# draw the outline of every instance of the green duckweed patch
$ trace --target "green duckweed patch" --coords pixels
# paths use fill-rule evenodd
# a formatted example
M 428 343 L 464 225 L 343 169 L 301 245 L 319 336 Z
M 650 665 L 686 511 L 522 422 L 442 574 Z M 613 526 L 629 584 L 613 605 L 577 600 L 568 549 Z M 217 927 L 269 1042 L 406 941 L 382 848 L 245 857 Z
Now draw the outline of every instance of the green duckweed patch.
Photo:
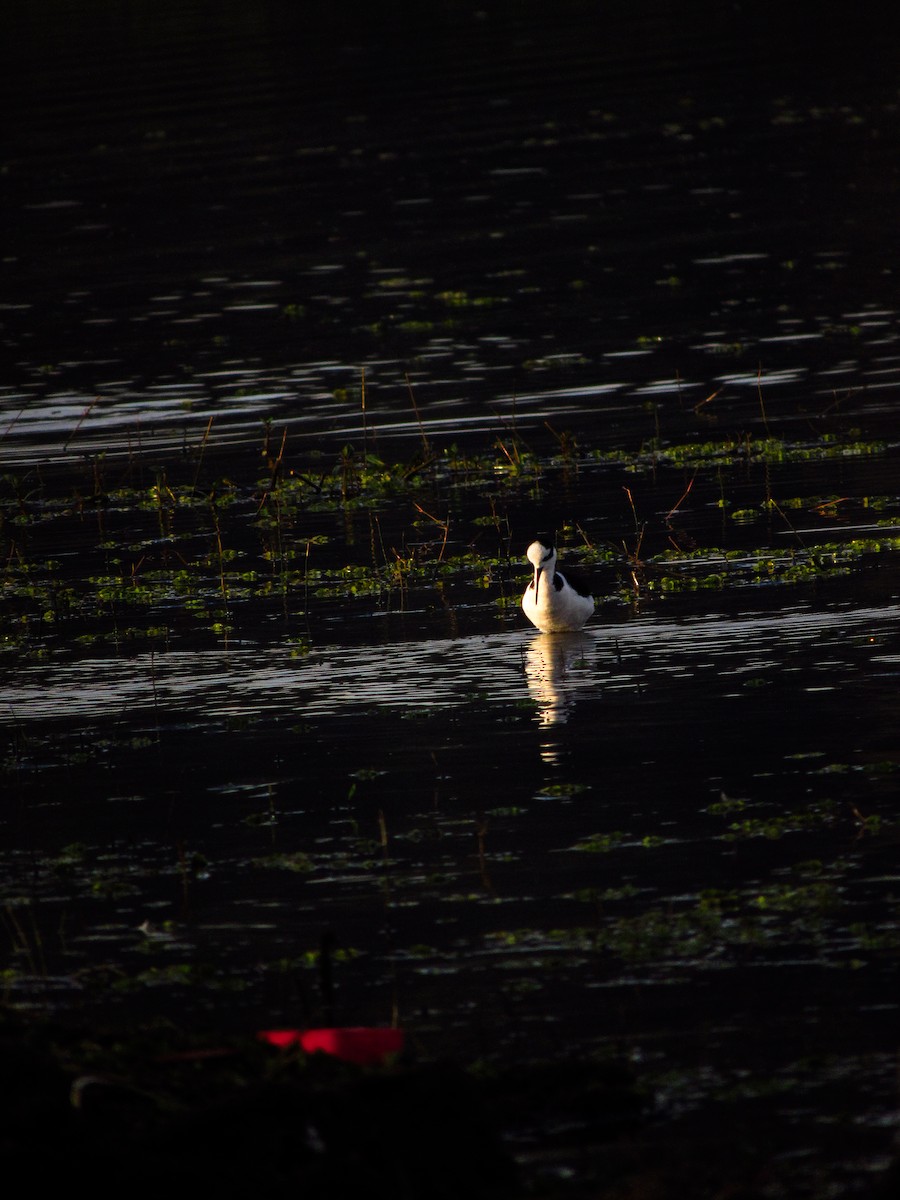
M 742 815 L 739 820 L 731 820 L 721 836 L 727 841 L 758 837 L 776 840 L 788 834 L 812 829 L 829 827 L 846 818 L 840 805 L 834 800 L 824 800 L 804 807 L 762 817 Z M 723 809 L 722 805 L 712 805 L 707 811 L 733 817 L 735 810 Z
M 628 471 L 639 473 L 660 467 L 699 469 L 707 467 L 732 467 L 754 465 L 782 465 L 884 455 L 888 447 L 886 442 L 827 434 L 805 441 L 792 441 L 771 437 L 757 438 L 746 434 L 736 437 L 712 441 L 670 444 L 658 438 L 645 443 L 638 452 L 597 450 L 591 453 L 597 461 L 621 463 Z
M 776 881 L 738 889 L 707 889 L 694 898 L 660 904 L 640 904 L 633 890 L 577 893 L 572 899 L 589 905 L 595 914 L 592 923 L 545 929 L 527 928 L 497 931 L 486 936 L 486 946 L 495 951 L 515 949 L 564 961 L 569 954 L 596 956 L 601 964 L 607 956 L 627 964 L 653 964 L 660 970 L 699 959 L 714 962 L 762 954 L 774 943 L 782 946 L 814 944 L 823 960 L 851 968 L 859 955 L 894 951 L 900 944 L 897 928 L 877 921 L 855 921 L 838 878 L 797 878 L 787 882 Z
M 843 542 L 828 541 L 811 546 L 793 546 L 778 550 L 771 547 L 753 549 L 727 550 L 720 547 L 696 549 L 686 552 L 680 549 L 668 549 L 648 558 L 642 566 L 651 570 L 644 584 L 650 592 L 672 593 L 777 584 L 794 586 L 847 575 L 852 571 L 900 549 L 900 537 L 892 534 L 878 537 L 852 537 Z

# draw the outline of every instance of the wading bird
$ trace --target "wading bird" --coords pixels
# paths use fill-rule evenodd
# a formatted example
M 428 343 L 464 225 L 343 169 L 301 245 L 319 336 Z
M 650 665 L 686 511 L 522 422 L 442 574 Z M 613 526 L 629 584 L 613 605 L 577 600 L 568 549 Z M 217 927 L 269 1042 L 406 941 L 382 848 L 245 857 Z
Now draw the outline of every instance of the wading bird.
M 579 631 L 594 612 L 594 602 L 588 587 L 575 577 L 568 578 L 557 569 L 557 553 L 554 547 L 536 539 L 527 549 L 527 558 L 534 568 L 534 576 L 522 596 L 522 609 L 529 620 L 543 632 Z

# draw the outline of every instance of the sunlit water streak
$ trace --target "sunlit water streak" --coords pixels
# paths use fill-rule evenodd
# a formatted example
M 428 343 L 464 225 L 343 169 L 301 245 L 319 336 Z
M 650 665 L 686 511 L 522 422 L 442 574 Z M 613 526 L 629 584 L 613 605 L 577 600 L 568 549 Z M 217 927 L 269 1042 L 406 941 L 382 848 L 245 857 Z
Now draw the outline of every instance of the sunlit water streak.
M 5 464 L 80 462 L 84 454 L 180 451 L 209 437 L 212 447 L 252 444 L 265 420 L 276 419 L 294 434 L 314 433 L 319 443 L 371 437 L 419 440 L 424 428 L 431 437 L 493 434 L 512 418 L 531 431 L 564 419 L 589 432 L 598 420 L 630 414 L 649 397 L 676 401 L 681 412 L 716 385 L 733 404 L 755 407 L 758 389 L 783 401 L 802 388 L 832 400 L 836 379 L 848 379 L 853 394 L 841 397 L 841 415 L 878 415 L 887 410 L 874 394 L 895 387 L 899 369 L 896 355 L 873 355 L 876 346 L 897 344 L 896 313 L 875 308 L 832 316 L 786 318 L 756 333 L 761 356 L 753 369 L 719 371 L 717 359 L 745 336 L 728 327 L 686 336 L 675 361 L 666 337 L 641 346 L 603 347 L 602 353 L 555 354 L 535 359 L 526 375 L 517 364 L 529 355 L 531 341 L 486 327 L 476 336 L 447 338 L 426 331 L 419 336 L 416 368 L 388 353 L 364 359 L 369 389 L 367 412 L 363 415 L 358 394 L 362 364 L 332 359 L 293 361 L 270 355 L 263 360 L 219 357 L 216 362 L 199 362 L 187 379 L 182 372 L 130 375 L 125 360 L 96 358 L 77 363 L 64 360 L 24 385 L 0 387 L 0 447 Z M 834 324 L 857 331 L 850 357 L 809 359 L 808 343 L 831 339 Z M 93 376 L 86 388 L 64 386 L 74 370 Z M 272 288 L 275 281 L 234 281 L 228 287 Z M 769 346 L 793 361 L 773 362 L 764 348 Z M 559 370 L 578 376 L 566 386 L 558 386 Z M 172 323 L 201 319 L 180 309 Z M 409 400 L 410 385 L 419 399 L 415 414 Z M 616 378 L 604 377 L 611 363 L 616 363 Z
M 414 711 L 457 708 L 475 703 L 507 706 L 534 701 L 542 724 L 560 723 L 578 699 L 651 688 L 654 682 L 703 677 L 712 695 L 738 694 L 743 678 L 772 671 L 791 672 L 791 657 L 803 652 L 807 686 L 837 689 L 856 668 L 840 653 L 848 638 L 884 640 L 895 629 L 900 605 L 878 608 L 794 609 L 774 615 L 704 616 L 669 622 L 649 617 L 556 637 L 528 631 L 360 647 L 322 646 L 297 659 L 287 648 L 175 651 L 126 659 L 100 659 L 28 667 L 0 693 L 0 724 L 75 718 L 101 720 L 128 714 L 186 714 L 199 721 L 260 716 L 326 717 L 378 707 Z

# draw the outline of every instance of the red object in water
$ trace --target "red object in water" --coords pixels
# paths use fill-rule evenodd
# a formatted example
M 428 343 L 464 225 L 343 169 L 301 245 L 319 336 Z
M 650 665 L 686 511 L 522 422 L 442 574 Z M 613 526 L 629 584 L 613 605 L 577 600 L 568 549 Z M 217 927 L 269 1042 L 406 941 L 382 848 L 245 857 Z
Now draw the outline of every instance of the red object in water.
M 383 1062 L 387 1056 L 402 1051 L 405 1038 L 403 1030 L 371 1027 L 336 1027 L 305 1030 L 288 1029 L 263 1031 L 259 1036 L 270 1044 L 283 1049 L 298 1043 L 308 1055 L 319 1051 L 358 1065 L 375 1065 Z
M 281 1030 L 268 1030 L 262 1031 L 257 1035 L 260 1039 L 269 1043 L 269 1044 L 283 1049 L 295 1044 L 299 1039 L 301 1035 L 301 1031 L 294 1029 L 283 1029 Z

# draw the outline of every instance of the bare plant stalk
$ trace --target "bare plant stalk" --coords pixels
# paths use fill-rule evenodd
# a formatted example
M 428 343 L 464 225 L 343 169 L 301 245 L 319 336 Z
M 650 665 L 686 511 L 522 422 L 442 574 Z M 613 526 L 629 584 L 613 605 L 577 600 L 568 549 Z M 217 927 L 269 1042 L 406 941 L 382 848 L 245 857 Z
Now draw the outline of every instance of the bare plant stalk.
M 385 547 L 380 526 L 380 522 L 378 516 L 374 515 L 372 519 L 374 526 L 374 532 L 377 533 L 378 542 L 382 559 L 382 563 L 386 565 L 388 561 Z M 373 564 L 375 563 L 374 554 L 374 536 L 373 539 Z
M 509 451 L 504 443 L 499 438 L 496 443 L 497 446 L 507 458 L 511 466 L 517 469 L 520 465 L 520 458 L 517 446 L 513 442 L 513 450 L 515 457 Z
M 0 434 L 0 443 L 6 438 L 20 418 L 26 411 L 26 407 L 22 406 L 6 427 Z
M 285 427 L 278 453 L 274 461 L 270 461 L 270 478 L 269 483 L 261 498 L 257 510 L 257 516 L 265 505 L 273 491 L 274 491 L 286 447 L 287 428 Z
M 638 555 L 642 541 L 644 531 L 644 527 L 640 525 L 637 515 L 632 493 L 630 487 L 624 486 L 623 490 L 625 491 L 632 511 L 635 528 L 635 533 L 638 540 L 634 554 L 635 558 Z
M 693 412 L 696 414 L 704 407 L 715 399 L 720 393 L 722 389 L 717 389 L 703 400 L 693 407 Z
M 425 510 L 415 501 L 414 506 L 418 512 L 425 516 L 439 527 L 443 533 L 443 540 L 440 552 L 438 557 L 438 561 L 442 561 L 446 548 L 449 533 L 450 523 L 450 514 L 448 513 L 447 521 L 442 521 Z
M 200 446 L 197 467 L 194 478 L 192 487 L 196 491 L 199 476 L 202 466 L 205 451 L 209 438 L 214 418 L 212 414 L 207 424 Z
M 219 565 L 220 583 L 220 587 L 224 603 L 227 609 L 228 601 L 228 593 L 224 567 L 224 552 L 222 540 L 220 524 L 216 507 L 214 501 L 211 504 L 214 528 L 216 539 Z
M 771 436 L 763 396 L 761 383 L 762 375 L 761 362 L 758 366 L 757 379 L 757 386 L 759 402 L 763 423 L 767 437 Z
M 86 407 L 77 423 L 64 444 L 63 449 L 67 450 L 69 445 L 76 435 L 84 422 L 101 398 L 100 396 L 96 396 L 92 402 Z
M 405 373 L 404 376 L 410 400 L 415 414 L 419 429 L 424 451 L 426 457 L 430 457 L 432 452 L 415 397 L 408 373 Z
M 308 618 L 309 604 L 309 559 L 312 541 L 307 540 L 305 548 L 304 565 L 304 611 Z
M 631 489 L 626 486 L 623 489 L 627 496 L 632 510 L 635 526 L 636 542 L 634 551 L 629 554 L 627 547 L 623 545 L 625 552 L 631 563 L 630 574 L 636 596 L 640 591 L 640 585 L 637 572 L 640 564 L 640 554 L 645 527 L 639 523 Z
M 687 486 L 687 487 L 674 506 L 669 511 L 664 519 L 668 521 L 679 508 L 682 503 L 691 491 L 697 476 L 693 476 Z

